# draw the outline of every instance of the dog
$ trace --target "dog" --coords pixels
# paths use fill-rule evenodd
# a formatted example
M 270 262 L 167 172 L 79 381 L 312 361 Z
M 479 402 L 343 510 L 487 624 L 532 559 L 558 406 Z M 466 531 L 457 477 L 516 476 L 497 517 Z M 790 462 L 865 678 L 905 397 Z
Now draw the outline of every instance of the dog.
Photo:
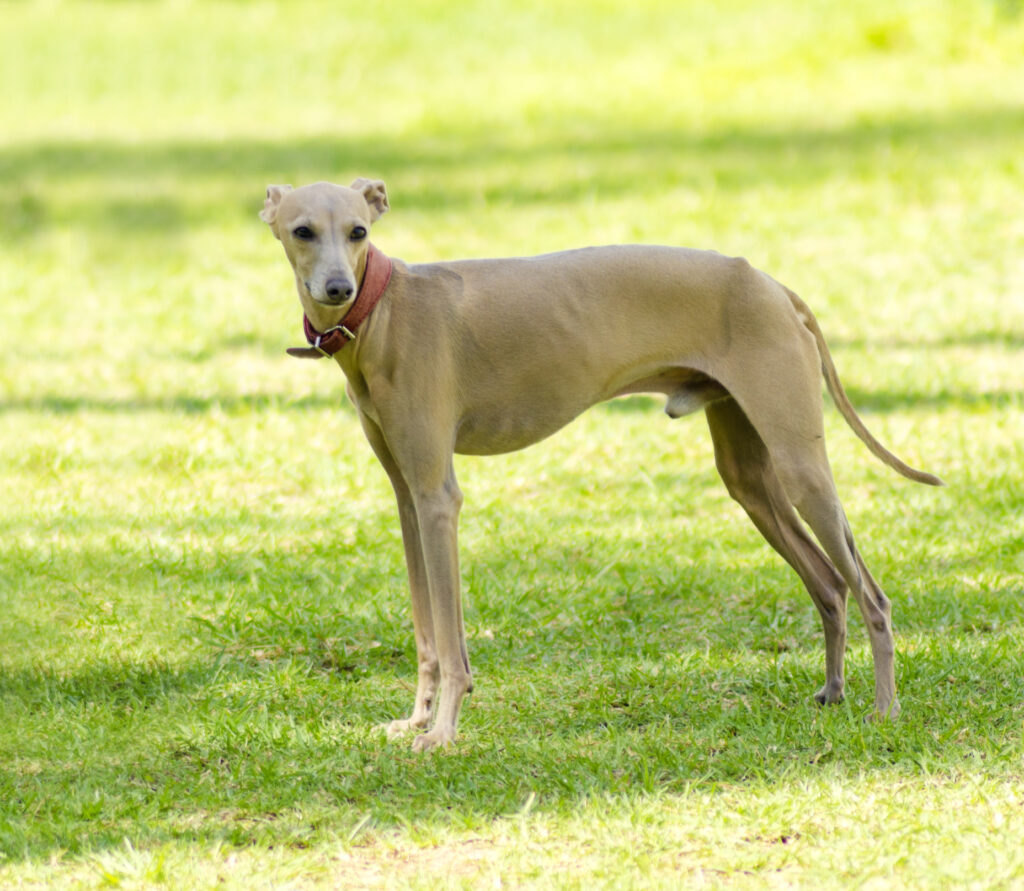
M 912 481 L 942 486 L 940 478 L 910 467 L 881 445 L 866 428 L 845 394 L 818 323 L 798 295 L 742 259 L 686 248 L 630 245 L 583 248 L 527 258 L 471 260 L 410 265 L 385 256 L 369 242 L 370 228 L 390 207 L 382 181 L 358 179 L 349 187 L 323 182 L 299 187 L 269 185 L 260 216 L 281 242 L 293 270 L 309 346 L 287 350 L 296 357 L 333 357 L 347 378 L 347 390 L 369 442 L 395 490 L 406 558 L 418 659 L 418 681 L 411 716 L 386 725 L 389 736 L 416 729 L 415 752 L 452 744 L 463 697 L 473 689 L 460 594 L 456 525 L 463 499 L 453 468 L 453 454 L 491 455 L 521 449 L 554 433 L 595 403 L 631 393 L 665 394 L 667 415 L 675 418 L 704 409 L 712 435 L 716 466 L 732 498 L 743 507 L 765 539 L 795 569 L 820 613 L 825 633 L 825 684 L 814 696 L 821 705 L 843 699 L 847 591 L 853 592 L 869 632 L 875 676 L 874 718 L 897 716 L 891 604 L 864 565 L 837 494 L 825 448 L 820 378 L 846 422 L 877 458 Z

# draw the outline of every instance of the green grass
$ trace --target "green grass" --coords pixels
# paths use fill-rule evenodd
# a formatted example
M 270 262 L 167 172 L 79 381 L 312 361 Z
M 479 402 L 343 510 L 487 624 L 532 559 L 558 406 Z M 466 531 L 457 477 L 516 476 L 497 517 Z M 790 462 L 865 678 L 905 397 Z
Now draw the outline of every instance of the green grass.
M 1024 398 L 1024 216 L 1024 23 L 1015 2 L 915 0 L 850 4 L 629 2 L 184 3 L 0 2 L 0 300 L 0 885 L 5 888 L 714 887 L 1024 887 Z M 266 183 L 385 178 L 394 208 L 373 235 L 383 250 L 411 261 L 532 252 L 614 241 L 672 242 L 744 255 L 797 290 L 816 310 L 850 394 L 873 430 L 902 457 L 947 479 L 944 491 L 912 486 L 874 461 L 830 407 L 828 436 L 839 487 L 866 559 L 894 601 L 903 715 L 894 725 L 865 725 L 873 684 L 863 622 L 851 615 L 847 703 L 821 711 L 809 699 L 822 677 L 822 631 L 806 593 L 723 492 L 701 418 L 670 422 L 651 398 L 601 406 L 543 445 L 505 458 L 461 459 L 463 575 L 474 682 L 455 749 L 419 758 L 375 728 L 410 707 L 416 664 L 391 490 L 363 440 L 336 369 L 283 356 L 301 335 L 297 302 L 280 248 L 256 217 Z

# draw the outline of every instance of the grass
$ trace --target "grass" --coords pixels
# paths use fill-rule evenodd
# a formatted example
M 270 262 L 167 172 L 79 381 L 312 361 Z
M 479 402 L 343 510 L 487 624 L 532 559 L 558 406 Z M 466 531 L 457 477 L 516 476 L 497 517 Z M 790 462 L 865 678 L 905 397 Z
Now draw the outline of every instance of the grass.
M 1024 655 L 1020 646 L 1024 581 L 1024 406 L 1022 400 L 1024 233 L 1017 197 L 1024 186 L 1024 29 L 1015 3 L 927 0 L 850 4 L 503 3 L 177 3 L 2 3 L 0 137 L 0 715 L 0 885 L 6 888 L 629 887 L 1024 887 Z M 829 408 L 828 433 L 838 484 L 866 558 L 894 601 L 903 715 L 895 725 L 865 725 L 873 685 L 863 623 L 851 616 L 847 703 L 820 711 L 809 700 L 822 675 L 822 634 L 810 600 L 721 489 L 701 419 L 670 422 L 651 398 L 603 405 L 537 448 L 502 458 L 460 460 L 464 589 L 475 682 L 456 749 L 419 758 L 374 728 L 410 707 L 415 664 L 398 530 L 388 486 L 364 442 L 336 371 L 283 356 L 301 332 L 281 249 L 256 218 L 265 184 L 360 176 L 384 177 L 394 206 L 374 234 L 382 249 L 408 260 L 523 253 L 619 240 L 677 243 L 743 254 L 799 291 L 816 310 L 850 394 L 874 431 L 901 456 L 947 478 L 947 490 L 916 488 L 877 465 Z

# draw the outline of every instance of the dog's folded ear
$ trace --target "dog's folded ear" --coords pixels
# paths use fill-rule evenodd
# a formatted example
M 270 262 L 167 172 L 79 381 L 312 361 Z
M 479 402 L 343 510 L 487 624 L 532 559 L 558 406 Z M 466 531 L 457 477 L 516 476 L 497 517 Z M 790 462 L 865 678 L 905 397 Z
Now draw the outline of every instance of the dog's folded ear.
M 279 205 L 283 196 L 292 189 L 292 185 L 268 185 L 266 192 L 266 198 L 264 206 L 259 215 L 260 219 L 267 223 L 274 232 L 275 236 L 279 238 L 275 225 Z
M 358 178 L 351 184 L 351 188 L 362 193 L 371 211 L 372 217 L 370 221 L 374 222 L 390 209 L 384 182 L 379 180 L 371 180 L 363 178 Z

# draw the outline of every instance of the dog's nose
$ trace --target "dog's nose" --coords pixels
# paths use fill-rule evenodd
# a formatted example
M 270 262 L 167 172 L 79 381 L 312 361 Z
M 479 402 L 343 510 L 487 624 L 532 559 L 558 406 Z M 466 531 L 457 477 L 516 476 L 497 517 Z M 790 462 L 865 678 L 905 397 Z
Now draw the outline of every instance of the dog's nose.
M 331 277 L 325 284 L 325 292 L 327 297 L 334 301 L 340 302 L 351 298 L 354 292 L 354 287 L 348 280 L 338 277 Z

